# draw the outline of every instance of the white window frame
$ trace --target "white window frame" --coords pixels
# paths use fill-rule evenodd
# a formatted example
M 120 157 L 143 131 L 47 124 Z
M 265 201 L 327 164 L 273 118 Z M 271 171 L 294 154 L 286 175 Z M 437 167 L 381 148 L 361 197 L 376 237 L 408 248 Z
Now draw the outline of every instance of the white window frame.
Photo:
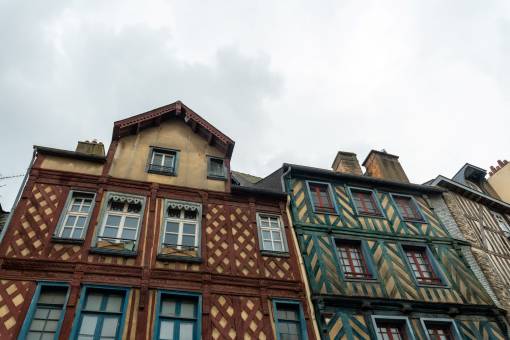
M 166 158 L 172 158 L 172 168 L 174 171 L 175 167 L 176 156 L 174 153 L 170 152 L 163 152 L 155 150 L 153 150 L 152 155 L 151 161 L 150 165 L 155 165 L 163 167 L 167 167 L 164 165 L 165 163 Z M 154 159 L 157 154 L 161 155 L 162 157 L 162 164 L 156 164 L 154 163 Z
M 257 214 L 257 227 L 259 235 L 260 250 L 265 251 L 279 253 L 288 253 L 287 239 L 286 241 L 285 228 L 282 219 L 280 215 L 273 214 L 269 213 L 259 212 Z M 278 221 L 278 227 L 272 227 L 269 221 L 269 227 L 263 227 L 261 221 L 263 217 L 274 218 Z M 281 234 L 281 240 L 275 240 L 281 242 L 282 246 L 282 250 L 276 250 L 274 245 L 275 241 L 273 238 L 273 232 L 277 231 Z M 269 232 L 271 238 L 268 240 L 263 238 L 263 231 Z M 272 249 L 265 249 L 264 242 L 265 241 L 271 242 Z
M 85 236 L 90 221 L 90 217 L 94 208 L 95 204 L 95 193 L 86 191 L 74 190 L 70 191 L 65 205 L 64 212 L 61 216 L 56 230 L 53 237 L 67 240 L 83 240 Z M 91 202 L 89 207 L 89 211 L 85 213 L 80 211 L 75 211 L 71 211 L 71 208 L 77 198 L 84 199 L 89 199 L 90 197 Z M 74 234 L 75 229 L 82 228 L 82 232 L 80 237 L 68 237 L 64 238 L 62 236 L 66 227 L 71 229 L 71 236 Z M 76 218 L 73 226 L 66 226 L 66 222 L 70 216 L 74 216 Z M 85 220 L 83 227 L 76 227 L 76 224 L 79 218 L 84 216 Z M 80 210 L 83 208 L 83 201 L 80 205 Z M 86 198 L 83 196 L 89 196 Z
M 177 176 L 177 170 L 179 162 L 179 150 L 162 148 L 157 146 L 151 146 L 149 155 L 146 167 L 147 172 L 156 174 L 173 176 Z M 165 159 L 169 157 L 173 158 L 172 168 L 164 169 L 165 165 Z M 154 161 L 156 154 L 161 155 L 161 164 L 155 164 Z
M 192 202 L 179 201 L 171 200 L 167 200 L 164 205 L 165 207 L 164 218 L 162 228 L 162 235 L 160 243 L 160 248 L 167 246 L 171 246 L 164 243 L 167 234 L 177 235 L 177 243 L 174 248 L 181 250 L 183 249 L 182 240 L 183 236 L 190 236 L 193 234 L 186 234 L 183 232 L 184 224 L 195 224 L 195 239 L 194 246 L 199 254 L 200 235 L 200 231 L 202 211 L 200 204 Z M 197 218 L 195 220 L 185 219 L 184 216 L 186 209 L 184 207 L 179 209 L 181 212 L 179 218 L 172 217 L 168 216 L 168 210 L 172 203 L 185 206 L 186 205 L 196 207 L 197 214 Z M 167 232 L 167 222 L 171 222 L 178 223 L 179 228 L 177 233 L 171 232 Z
M 391 321 L 399 322 L 403 322 L 405 325 L 405 329 L 407 337 L 405 338 L 408 340 L 416 340 L 416 338 L 413 331 L 408 317 L 401 316 L 385 315 L 371 315 L 373 327 L 375 334 L 378 340 L 383 340 L 379 334 L 378 330 L 377 321 L 378 320 L 382 320 L 388 322 L 393 322 Z
M 497 212 L 493 211 L 491 211 L 492 214 L 497 223 L 499 228 L 504 232 L 508 234 L 510 234 L 510 226 L 503 215 Z
M 133 251 L 137 250 L 140 230 L 144 215 L 145 201 L 144 197 L 130 195 L 119 193 L 109 193 L 106 198 L 105 202 L 104 211 L 102 215 L 102 221 L 100 230 L 96 237 L 96 243 L 100 240 L 107 240 L 113 243 L 126 243 L 132 241 L 134 242 Z M 123 202 L 124 206 L 122 212 L 110 210 L 112 200 L 112 196 L 120 196 L 128 198 L 134 198 L 140 200 L 140 213 L 129 213 L 128 209 L 129 201 Z M 104 236 L 104 232 L 106 227 L 106 223 L 109 215 L 121 217 L 115 238 Z M 124 228 L 126 217 L 137 218 L 138 220 L 135 232 L 135 239 L 120 239 L 124 229 L 132 229 L 130 228 Z
M 429 335 L 428 333 L 428 329 L 426 325 L 427 322 L 443 323 L 445 324 L 447 323 L 451 325 L 451 332 L 455 339 L 456 340 L 461 340 L 463 339 L 459 330 L 456 324 L 453 319 L 443 318 L 420 318 L 420 322 L 427 338 L 427 340 L 431 340 Z

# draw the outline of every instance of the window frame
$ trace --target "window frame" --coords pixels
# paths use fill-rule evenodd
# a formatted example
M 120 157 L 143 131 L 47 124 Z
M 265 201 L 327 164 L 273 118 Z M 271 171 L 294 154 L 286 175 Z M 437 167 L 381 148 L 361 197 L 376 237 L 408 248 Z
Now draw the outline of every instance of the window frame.
M 77 189 L 73 189 L 68 192 L 65 204 L 62 210 L 56 227 L 52 235 L 52 241 L 70 243 L 83 243 L 90 224 L 92 213 L 95 207 L 95 201 L 97 196 L 96 192 L 84 190 Z M 64 238 L 58 235 L 62 234 L 67 217 L 69 213 L 69 209 L 74 199 L 74 194 L 81 194 L 92 195 L 92 200 L 90 208 L 85 221 L 83 229 L 81 238 Z
M 163 219 L 161 225 L 159 241 L 158 248 L 158 253 L 157 257 L 164 260 L 167 259 L 176 259 L 186 261 L 201 261 L 201 255 L 202 221 L 203 217 L 202 212 L 202 204 L 197 202 L 177 200 L 171 199 L 165 199 L 163 207 Z M 197 254 L 196 256 L 186 256 L 166 254 L 162 254 L 163 244 L 166 232 L 166 225 L 168 218 L 168 208 L 171 203 L 176 203 L 192 205 L 197 206 L 197 214 L 196 237 L 195 241 Z
M 208 179 L 219 180 L 226 180 L 227 178 L 227 169 L 224 158 L 213 156 L 209 156 L 208 154 L 207 159 L 207 177 Z M 212 174 L 211 171 L 211 164 L 213 160 L 221 160 L 222 162 L 223 174 L 221 175 Z
M 129 194 L 130 193 L 114 192 L 107 192 L 104 196 L 100 213 L 99 223 L 97 225 L 96 231 L 94 237 L 93 247 L 91 249 L 92 252 L 125 256 L 136 256 L 138 250 L 141 230 L 144 225 L 146 198 L 145 196 Z M 134 249 L 132 250 L 125 249 L 119 250 L 114 249 L 102 248 L 97 246 L 99 239 L 105 236 L 101 236 L 104 231 L 105 225 L 107 218 L 108 208 L 109 202 L 112 196 L 122 196 L 132 198 L 141 199 L 141 205 L 137 230 Z
M 278 214 L 272 213 L 267 213 L 259 210 L 256 214 L 257 232 L 258 232 L 259 248 L 261 253 L 271 255 L 283 255 L 289 253 L 289 249 L 287 241 L 285 224 L 284 224 L 282 216 Z M 267 228 L 261 226 L 260 219 L 261 216 L 276 217 L 279 223 L 280 232 L 282 236 L 282 251 L 264 249 L 264 243 L 262 235 L 262 228 Z M 272 232 L 271 234 L 271 240 L 272 238 Z
M 364 217 L 376 218 L 380 218 L 387 219 L 386 214 L 377 196 L 377 190 L 373 189 L 358 187 L 351 186 L 347 186 L 347 190 L 352 205 L 357 216 Z M 354 192 L 363 192 L 370 193 L 372 200 L 377 208 L 380 214 L 376 215 L 364 212 L 360 212 L 355 202 L 354 196 Z
M 510 225 L 504 215 L 498 212 L 492 210 L 490 211 L 499 229 L 500 230 L 505 233 L 505 234 L 510 235 Z M 505 224 L 505 227 L 502 227 L 499 220 L 498 221 L 498 216 L 500 217 Z
M 186 291 L 166 290 L 157 290 L 157 297 L 155 307 L 155 319 L 153 327 L 153 340 L 158 340 L 159 339 L 161 316 L 161 303 L 162 299 L 166 296 L 172 297 L 172 296 L 176 297 L 191 298 L 196 299 L 196 321 L 194 327 L 195 333 L 194 340 L 201 340 L 202 324 L 202 297 L 201 293 L 190 292 Z
M 444 288 L 450 288 L 449 281 L 444 273 L 440 264 L 431 250 L 428 245 L 423 244 L 407 243 L 401 243 L 400 246 L 401 253 L 414 281 L 417 286 L 425 287 Z M 406 249 L 404 248 L 410 248 L 421 249 L 425 251 L 425 254 L 433 272 L 439 281 L 440 282 L 436 284 L 432 283 L 426 283 L 418 281 L 411 264 L 407 256 Z
M 123 331 L 125 326 L 127 306 L 129 302 L 131 289 L 126 287 L 116 286 L 96 285 L 92 284 L 82 285 L 80 292 L 80 297 L 76 311 L 74 315 L 74 319 L 71 332 L 70 339 L 77 339 L 79 330 L 83 317 L 83 311 L 88 293 L 88 291 L 93 290 L 115 292 L 122 292 L 124 296 L 122 303 L 122 308 L 120 320 L 118 328 L 118 333 L 114 340 L 121 340 Z
M 335 215 L 339 215 L 339 213 L 332 186 L 330 182 L 314 181 L 306 180 L 306 188 L 308 196 L 308 198 L 312 207 L 314 213 L 317 214 Z M 325 185 L 327 186 L 328 194 L 332 205 L 333 211 L 325 211 L 317 210 L 316 206 L 315 206 L 313 198 L 311 189 L 310 188 L 310 184 L 315 185 L 313 184 Z
M 431 340 L 430 336 L 428 332 L 428 328 L 426 324 L 428 322 L 435 323 L 439 323 L 450 324 L 450 328 L 452 335 L 453 336 L 455 340 L 462 340 L 463 338 L 457 326 L 455 321 L 453 319 L 445 318 L 420 318 L 420 323 L 423 329 L 427 339 L 425 340 Z
M 409 222 L 428 223 L 428 222 L 424 214 L 421 210 L 417 201 L 414 196 L 410 195 L 403 194 L 397 193 L 390 193 L 390 195 L 393 205 L 399 216 L 402 221 Z M 416 211 L 420 217 L 420 218 L 416 219 L 412 218 L 406 218 L 402 213 L 400 207 L 397 203 L 395 197 L 399 197 L 408 198 L 410 199 L 411 204 L 413 204 Z
M 372 324 L 376 338 L 378 340 L 384 340 L 380 337 L 378 329 L 377 320 L 382 320 L 389 323 L 394 322 L 403 322 L 406 334 L 405 340 L 416 340 L 411 324 L 408 317 L 403 316 L 391 315 L 379 315 L 371 315 Z
M 62 309 L 62 313 L 58 322 L 54 338 L 56 340 L 59 338 L 61 329 L 66 312 L 68 302 L 70 294 L 70 284 L 63 282 L 37 281 L 37 286 L 31 301 L 29 308 L 27 312 L 17 339 L 25 339 L 28 333 L 37 308 L 37 306 L 41 293 L 43 287 L 63 287 L 67 288 L 67 292 Z
M 365 282 L 377 282 L 379 278 L 377 268 L 374 263 L 367 244 L 366 240 L 346 237 L 332 236 L 332 241 L 335 248 L 335 253 L 338 266 L 341 274 L 344 281 Z M 338 249 L 338 243 L 347 243 L 358 244 L 360 248 L 365 267 L 371 277 L 347 277 L 344 270 Z
M 294 300 L 281 298 L 272 299 L 272 305 L 273 321 L 275 326 L 276 340 L 281 340 L 279 329 L 278 307 L 277 306 L 282 304 L 285 305 L 290 305 L 297 306 L 299 318 L 301 337 L 302 338 L 298 340 L 308 340 L 308 336 L 307 329 L 306 320 L 304 316 L 303 305 L 302 307 L 301 301 Z
M 149 146 L 149 155 L 147 159 L 146 172 L 159 175 L 172 176 L 178 176 L 179 156 L 180 150 L 176 149 L 162 147 L 156 146 Z M 154 157 L 154 153 L 160 153 L 166 155 L 174 154 L 174 168 L 172 172 L 153 169 L 151 168 L 153 159 Z

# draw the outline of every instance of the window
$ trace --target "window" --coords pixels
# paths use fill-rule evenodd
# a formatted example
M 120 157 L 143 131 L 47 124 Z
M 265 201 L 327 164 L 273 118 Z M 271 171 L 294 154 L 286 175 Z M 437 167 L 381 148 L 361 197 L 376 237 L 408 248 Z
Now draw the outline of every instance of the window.
M 328 184 L 322 183 L 309 183 L 309 188 L 312 199 L 313 204 L 316 212 L 332 213 L 336 212 L 332 201 Z
M 152 148 L 151 151 L 150 160 L 148 166 L 148 172 L 170 175 L 176 175 L 177 163 L 177 159 L 178 151 L 174 150 L 163 149 L 157 148 Z
M 159 298 L 158 317 L 156 327 L 156 339 L 161 340 L 194 340 L 200 338 L 199 320 L 200 312 L 200 297 L 196 295 L 163 293 L 160 293 Z
M 86 229 L 94 203 L 95 194 L 86 192 L 72 191 L 69 196 L 68 201 L 64 210 L 64 214 L 59 223 L 59 226 L 56 230 L 54 237 L 58 238 L 79 240 L 84 238 Z
M 135 250 L 139 227 L 143 211 L 144 199 L 136 197 L 117 194 L 110 194 L 108 197 L 106 211 L 100 232 L 97 238 L 96 248 L 104 248 L 113 250 L 130 251 Z
M 224 164 L 224 160 L 220 158 L 208 157 L 208 178 L 225 179 L 226 177 L 226 169 Z
M 161 253 L 165 255 L 190 256 L 197 256 L 199 252 L 199 235 L 201 215 L 201 205 L 194 203 L 175 201 L 167 201 L 165 215 L 163 230 Z
M 341 267 L 344 274 L 345 278 L 350 279 L 354 278 L 363 279 L 373 279 L 372 275 L 368 267 L 363 254 L 362 245 L 360 242 L 352 241 L 343 241 L 343 240 L 336 243 L 338 255 Z
M 60 325 L 63 319 L 67 296 L 68 287 L 64 285 L 56 285 L 43 283 L 38 286 L 31 306 L 20 334 L 20 338 L 30 340 L 50 340 L 57 339 L 60 331 Z
M 357 213 L 360 214 L 374 216 L 382 216 L 382 212 L 379 207 L 375 196 L 373 192 L 369 190 L 351 189 L 352 196 Z
M 413 198 L 409 196 L 393 195 L 393 198 L 403 219 L 405 220 L 418 221 L 423 221 L 423 218 Z
M 306 334 L 306 329 L 300 304 L 298 302 L 286 301 L 274 301 L 274 308 L 277 337 L 278 340 L 303 340 L 307 339 Z
M 496 212 L 492 212 L 493 215 L 501 230 L 505 232 L 510 233 L 510 227 L 505 219 L 503 215 Z
M 452 340 L 456 339 L 452 336 L 451 325 L 447 323 L 443 323 L 425 322 L 427 331 L 430 340 Z
M 423 284 L 442 285 L 441 279 L 437 275 L 433 267 L 428 253 L 427 248 L 423 247 L 406 246 L 404 249 L 405 254 L 410 265 L 414 275 L 418 283 Z
M 264 214 L 260 213 L 262 214 L 257 214 L 257 222 L 259 230 L 259 237 L 261 241 L 261 249 L 265 251 L 283 252 L 287 251 L 284 233 L 284 227 L 281 220 L 280 216 L 274 215 Z
M 123 325 L 126 290 L 106 289 L 85 287 L 84 297 L 80 303 L 78 323 L 76 334 L 78 340 L 116 340 L 121 338 L 121 325 Z
M 376 319 L 376 324 L 377 338 L 380 340 L 407 340 L 408 338 L 406 327 L 406 321 L 404 320 L 379 319 Z

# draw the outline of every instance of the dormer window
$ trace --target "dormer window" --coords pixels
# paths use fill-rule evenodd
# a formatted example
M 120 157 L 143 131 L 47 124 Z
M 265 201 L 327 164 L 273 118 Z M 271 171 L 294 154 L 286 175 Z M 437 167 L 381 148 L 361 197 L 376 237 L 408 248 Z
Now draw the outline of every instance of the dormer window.
M 226 168 L 224 163 L 224 159 L 213 157 L 208 157 L 208 178 L 215 179 L 226 179 Z
M 148 172 L 158 174 L 175 176 L 177 173 L 177 169 L 178 151 L 176 150 L 157 148 L 152 148 L 147 169 Z
M 502 231 L 508 234 L 510 234 L 510 227 L 506 220 L 502 214 L 496 212 L 492 212 L 492 214 L 494 217 L 499 226 Z

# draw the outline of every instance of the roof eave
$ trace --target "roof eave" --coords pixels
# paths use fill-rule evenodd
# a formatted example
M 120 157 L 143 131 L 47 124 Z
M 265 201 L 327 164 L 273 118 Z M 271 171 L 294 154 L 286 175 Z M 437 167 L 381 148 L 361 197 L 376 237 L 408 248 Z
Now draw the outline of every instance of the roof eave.
M 48 147 L 33 145 L 34 149 L 39 153 L 43 154 L 70 158 L 87 161 L 99 163 L 106 163 L 106 157 L 99 156 L 82 153 L 74 151 L 58 149 Z

